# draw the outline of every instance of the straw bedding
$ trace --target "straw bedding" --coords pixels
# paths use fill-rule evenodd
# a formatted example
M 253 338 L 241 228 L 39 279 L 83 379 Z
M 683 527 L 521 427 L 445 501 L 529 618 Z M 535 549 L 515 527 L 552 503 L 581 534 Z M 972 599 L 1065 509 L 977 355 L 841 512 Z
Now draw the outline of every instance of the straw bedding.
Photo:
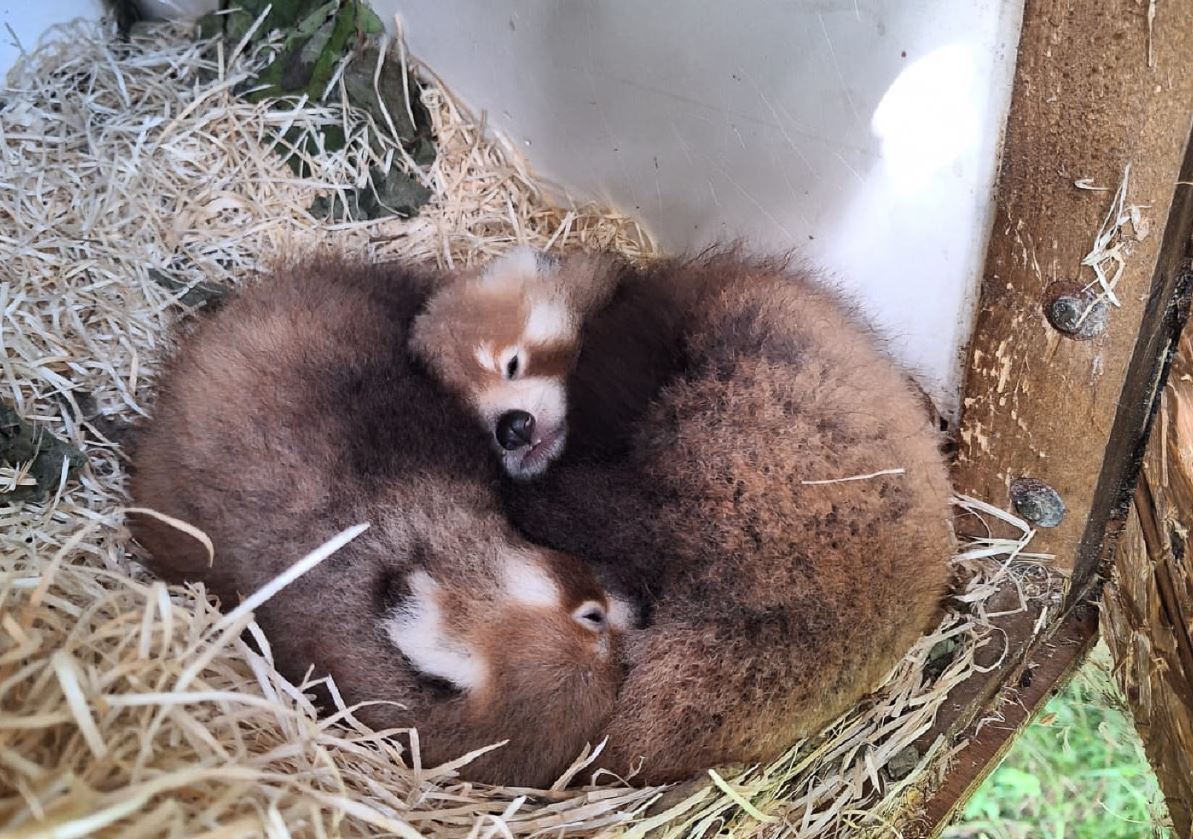
M 771 766 L 721 771 L 679 790 L 639 789 L 585 772 L 582 759 L 552 790 L 490 788 L 460 782 L 450 766 L 430 767 L 355 721 L 350 708 L 320 718 L 300 686 L 279 677 L 246 609 L 224 616 L 209 605 L 201 588 L 166 587 L 139 568 L 124 525 L 122 426 L 150 410 L 154 374 L 193 285 L 225 286 L 252 276 L 275 255 L 331 245 L 368 254 L 466 264 L 522 241 L 545 247 L 611 246 L 639 259 L 651 256 L 652 243 L 632 220 L 596 207 L 552 207 L 529 168 L 430 80 L 420 94 L 434 121 L 439 156 L 420 177 L 435 195 L 416 218 L 337 224 L 313 219 L 306 211 L 316 195 L 365 184 L 369 167 L 401 153 L 367 114 L 303 100 L 248 103 L 232 92 L 266 57 L 270 45 L 240 51 L 194 39 L 178 25 L 145 30 L 121 46 L 100 26 L 78 24 L 28 56 L 10 76 L 0 116 L 0 390 L 21 417 L 84 451 L 88 463 L 39 503 L 0 505 L 0 834 L 7 836 L 264 836 L 435 835 L 448 836 L 774 834 L 804 837 L 885 833 L 913 808 L 947 757 L 943 740 L 914 752 L 905 748 L 928 730 L 948 690 L 975 672 L 974 652 L 992 637 L 984 604 L 1000 583 L 1014 579 L 1025 595 L 1056 604 L 1060 583 L 1024 552 L 1032 532 L 1012 517 L 974 499 L 959 501 L 962 513 L 983 517 L 1012 537 L 978 540 L 957 561 L 961 583 L 940 628 L 913 648 L 879 694 Z M 315 135 L 328 124 L 344 127 L 348 145 L 332 154 L 303 151 L 309 175 L 300 179 L 263 141 L 292 126 Z M 26 464 L 8 464 L 0 483 L 21 484 Z M 244 641 L 245 630 L 262 642 L 263 656 Z

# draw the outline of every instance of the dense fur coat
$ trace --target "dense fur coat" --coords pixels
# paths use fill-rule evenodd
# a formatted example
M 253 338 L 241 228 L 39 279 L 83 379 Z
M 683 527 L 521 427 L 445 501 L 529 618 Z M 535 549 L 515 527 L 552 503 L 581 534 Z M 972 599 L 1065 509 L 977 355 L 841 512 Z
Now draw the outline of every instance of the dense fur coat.
M 199 526 L 216 545 L 213 565 L 198 541 L 154 519 L 133 516 L 134 535 L 150 551 L 152 568 L 170 581 L 202 581 L 229 607 L 339 531 L 361 521 L 372 523 L 362 536 L 267 602 L 256 612 L 281 672 L 296 681 L 309 669 L 332 674 L 347 703 L 383 700 L 356 713 L 375 728 L 419 727 L 422 765 L 431 766 L 507 737 L 512 741 L 462 770 L 469 777 L 512 785 L 549 785 L 599 732 L 612 708 L 619 672 L 604 592 L 578 560 L 527 544 L 507 523 L 494 489 L 499 474 L 488 441 L 468 409 L 444 392 L 407 351 L 409 328 L 438 278 L 396 269 L 324 261 L 293 267 L 250 287 L 197 327 L 165 372 L 154 415 L 135 449 L 132 494 L 136 503 Z
M 937 615 L 953 551 L 948 482 L 937 434 L 906 377 L 883 353 L 876 338 L 808 277 L 776 263 L 748 261 L 730 253 L 661 264 L 641 273 L 624 266 L 613 273 L 617 289 L 611 303 L 587 319 L 580 359 L 569 388 L 569 447 L 541 480 L 509 486 L 511 515 L 530 539 L 589 559 L 610 585 L 639 594 L 647 606 L 647 626 L 628 634 L 622 646 L 628 669 L 610 726 L 603 764 L 623 774 L 641 764 L 640 780 L 653 783 L 677 780 L 720 764 L 767 762 L 872 691 Z M 890 469 L 904 473 L 848 482 L 807 484 Z M 593 282 L 587 262 L 572 281 Z

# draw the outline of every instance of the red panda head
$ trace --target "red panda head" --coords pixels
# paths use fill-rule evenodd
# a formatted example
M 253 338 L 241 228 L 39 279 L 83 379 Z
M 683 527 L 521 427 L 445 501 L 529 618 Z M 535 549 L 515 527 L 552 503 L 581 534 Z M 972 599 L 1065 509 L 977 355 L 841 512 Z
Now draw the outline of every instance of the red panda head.
M 413 325 L 411 343 L 414 352 L 430 365 L 443 385 L 460 395 L 472 408 L 489 433 L 508 475 L 523 480 L 542 474 L 563 449 L 566 436 L 566 380 L 579 352 L 580 314 L 555 261 L 529 249 L 519 248 L 495 260 L 478 274 L 458 276 L 436 292 Z
M 611 701 L 619 675 L 616 647 L 621 633 L 632 625 L 632 610 L 628 603 L 603 591 L 586 565 L 571 556 L 541 548 L 508 546 L 496 554 L 492 577 L 482 574 L 464 584 L 449 575 L 442 583 L 424 569 L 414 569 L 406 578 L 409 594 L 386 614 L 383 625 L 386 635 L 419 673 L 443 680 L 465 695 L 478 714 L 487 708 L 541 702 L 557 695 L 566 707 L 583 701 L 591 694 Z

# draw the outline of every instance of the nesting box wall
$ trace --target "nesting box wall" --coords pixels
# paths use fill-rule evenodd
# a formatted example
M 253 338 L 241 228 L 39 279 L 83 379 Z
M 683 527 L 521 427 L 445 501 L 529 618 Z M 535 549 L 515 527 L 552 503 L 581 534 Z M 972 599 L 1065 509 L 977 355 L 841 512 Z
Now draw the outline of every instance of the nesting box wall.
M 956 416 L 960 401 L 962 350 L 968 341 L 993 210 L 993 189 L 1014 71 L 1024 0 L 921 0 L 777 5 L 755 0 L 729 4 L 706 0 L 604 0 L 600 3 L 547 4 L 524 0 L 373 0 L 371 6 L 392 28 L 399 17 L 411 52 L 526 156 L 540 173 L 575 197 L 600 201 L 642 221 L 666 251 L 689 250 L 731 237 L 770 251 L 797 251 L 828 271 L 890 337 L 892 348 L 948 418 Z M 151 17 L 195 17 L 219 6 L 217 0 L 140 0 Z
M 46 0 L 45 2 L 29 3 L 14 2 L 0 3 L 0 28 L 3 32 L 0 42 L 0 81 L 5 76 L 23 52 L 32 51 L 41 39 L 55 26 L 80 18 L 95 20 L 100 18 L 104 12 L 103 0 Z
M 642 220 L 666 251 L 697 247 L 724 237 L 743 237 L 768 250 L 798 249 L 833 273 L 893 338 L 894 349 L 948 414 L 957 407 L 960 349 L 967 339 L 992 211 L 992 188 L 1009 98 L 1022 0 L 805 3 L 605 0 L 601 3 L 555 4 L 508 0 L 479 4 L 454 0 L 373 0 L 383 20 L 400 14 L 410 50 L 523 151 L 541 173 L 579 195 L 595 197 Z

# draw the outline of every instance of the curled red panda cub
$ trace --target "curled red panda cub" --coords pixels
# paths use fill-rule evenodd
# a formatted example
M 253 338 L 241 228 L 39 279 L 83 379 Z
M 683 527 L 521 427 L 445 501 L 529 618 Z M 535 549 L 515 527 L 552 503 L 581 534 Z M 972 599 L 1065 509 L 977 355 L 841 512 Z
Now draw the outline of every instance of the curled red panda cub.
M 412 346 L 448 388 L 460 395 L 470 406 L 490 435 L 507 475 L 519 480 L 541 475 L 566 446 L 566 380 L 578 354 L 581 323 L 585 314 L 603 303 L 613 284 L 595 281 L 606 276 L 600 256 L 586 264 L 583 257 L 571 257 L 568 277 L 584 276 L 585 282 L 562 282 L 554 259 L 526 248 L 518 248 L 491 262 L 481 273 L 457 277 L 434 295 L 412 328 Z
M 626 634 L 621 649 L 627 669 L 609 725 L 601 766 L 648 783 L 675 781 L 717 765 L 766 763 L 849 708 L 876 686 L 937 616 L 954 550 L 947 474 L 936 431 L 903 372 L 885 355 L 878 339 L 811 276 L 777 261 L 751 260 L 731 251 L 660 262 L 641 270 L 591 257 L 567 258 L 547 271 L 524 269 L 518 295 L 483 309 L 459 333 L 473 341 L 488 311 L 532 310 L 534 291 L 578 287 L 599 303 L 572 315 L 583 327 L 583 346 L 567 385 L 569 444 L 540 479 L 506 487 L 511 520 L 532 540 L 587 559 L 605 584 L 642 602 L 647 624 Z
M 153 518 L 135 515 L 129 524 L 150 555 L 149 566 L 167 580 L 204 582 L 226 607 L 262 586 L 307 552 L 349 525 L 367 521 L 371 529 L 263 604 L 255 613 L 281 673 L 300 681 L 309 669 L 333 676 L 346 703 L 363 703 L 356 716 L 378 729 L 418 727 L 422 764 L 429 767 L 503 740 L 510 741 L 459 770 L 468 779 L 538 787 L 552 783 L 589 742 L 595 744 L 612 708 L 619 679 L 615 608 L 583 562 L 528 543 L 509 526 L 493 489 L 499 471 L 470 411 L 434 381 L 408 351 L 410 324 L 437 287 L 449 287 L 451 278 L 325 259 L 293 266 L 243 290 L 185 339 L 164 374 L 153 414 L 134 451 L 131 493 L 136 503 L 190 523 L 208 534 L 216 550 L 213 563 L 197 540 Z

